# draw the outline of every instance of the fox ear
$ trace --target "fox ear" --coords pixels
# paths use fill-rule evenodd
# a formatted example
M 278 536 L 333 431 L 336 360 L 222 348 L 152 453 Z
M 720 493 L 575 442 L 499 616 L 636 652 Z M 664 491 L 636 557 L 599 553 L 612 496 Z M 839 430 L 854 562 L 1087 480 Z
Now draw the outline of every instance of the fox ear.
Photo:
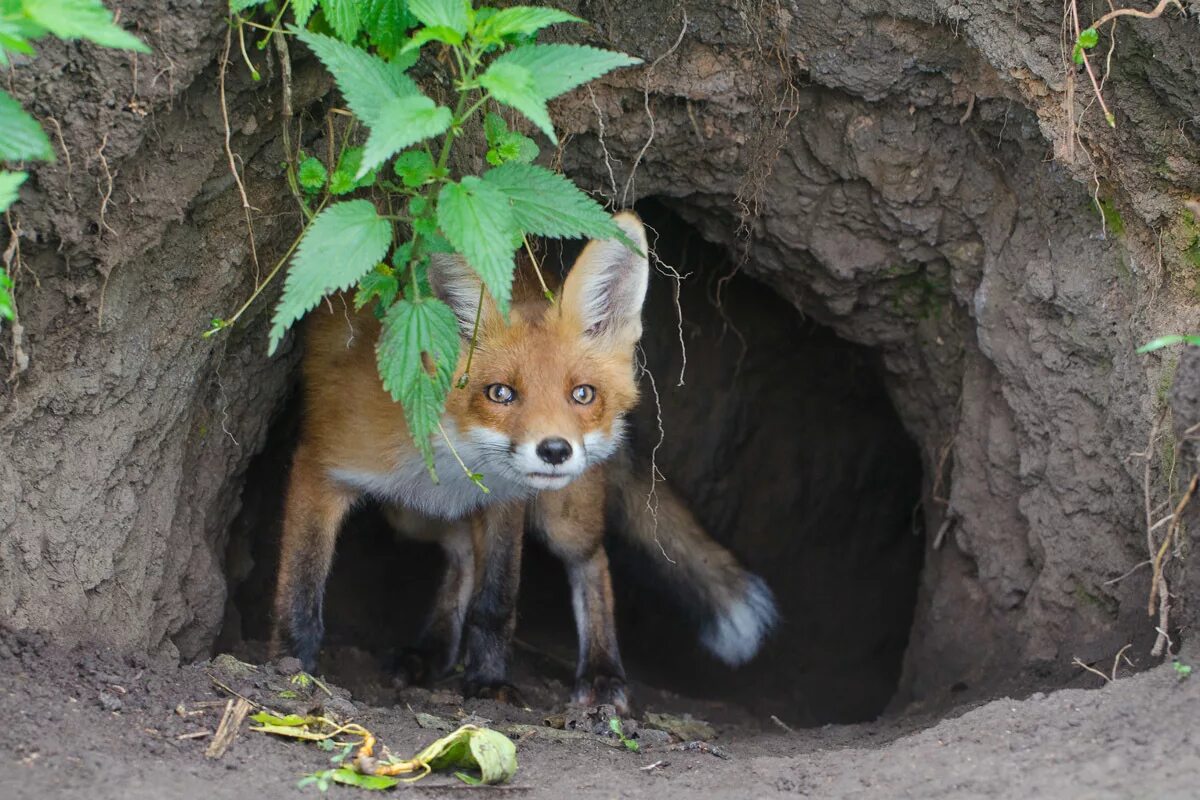
M 482 280 L 459 254 L 434 253 L 429 256 L 428 277 L 433 293 L 451 308 L 458 319 L 460 330 L 464 336 L 469 338 L 473 333 L 477 314 L 487 315 L 493 307 L 490 297 L 484 294 L 484 308 L 480 311 Z
M 642 331 L 641 314 L 649 279 L 648 246 L 643 224 L 633 212 L 623 212 L 613 217 L 625 236 L 636 244 L 641 253 L 634 252 L 619 240 L 593 240 L 585 248 L 571 269 L 563 286 L 563 312 L 577 320 L 583 334 L 591 337 L 614 336 L 632 343 L 639 339 Z

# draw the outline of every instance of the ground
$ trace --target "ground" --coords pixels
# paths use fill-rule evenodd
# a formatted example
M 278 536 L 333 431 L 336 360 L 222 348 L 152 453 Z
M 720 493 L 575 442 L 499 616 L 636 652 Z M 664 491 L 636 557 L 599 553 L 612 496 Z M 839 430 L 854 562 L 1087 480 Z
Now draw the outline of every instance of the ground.
M 647 708 L 710 718 L 718 732 L 713 744 L 729 758 L 646 741 L 636 754 L 598 740 L 554 741 L 537 732 L 518 739 L 519 772 L 503 792 L 530 798 L 591 797 L 769 797 L 872 798 L 1181 797 L 1193 791 L 1200 764 L 1194 721 L 1200 713 L 1200 676 L 1183 676 L 1171 663 L 1091 690 L 1065 689 L 1020 700 L 1000 699 L 969 709 L 957 708 L 944 717 L 916 708 L 873 723 L 788 731 L 770 719 L 754 719 L 736 709 L 639 690 Z M 62 649 L 37 634 L 0 634 L 0 798 L 192 798 L 297 797 L 318 795 L 316 787 L 296 788 L 300 776 L 327 766 L 328 754 L 310 744 L 294 743 L 244 729 L 221 759 L 206 759 L 207 738 L 180 739 L 181 734 L 215 729 L 226 694 L 210 676 L 251 698 L 267 702 L 282 679 L 272 665 L 244 671 L 226 658 L 184 666 L 92 649 Z M 521 721 L 538 727 L 550 712 L 562 712 L 563 686 L 557 679 L 542 680 L 523 670 L 520 686 L 539 708 L 524 710 L 485 701 L 463 701 L 452 685 L 433 691 L 410 688 L 392 709 L 347 700 L 337 686 L 326 706 L 363 724 L 399 753 L 415 752 L 439 735 L 416 724 L 417 711 L 448 718 L 470 713 L 504 724 Z M 471 790 L 453 778 L 436 775 L 423 780 L 414 790 L 433 796 Z M 329 791 L 346 796 L 354 790 L 336 787 Z

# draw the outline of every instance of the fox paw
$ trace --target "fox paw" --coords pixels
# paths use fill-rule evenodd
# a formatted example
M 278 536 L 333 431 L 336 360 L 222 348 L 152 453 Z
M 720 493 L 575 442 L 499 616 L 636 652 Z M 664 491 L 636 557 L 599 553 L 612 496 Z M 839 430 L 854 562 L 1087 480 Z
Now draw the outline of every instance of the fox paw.
M 598 675 L 591 678 L 583 678 L 577 683 L 572 695 L 572 704 L 590 707 L 601 705 L 613 705 L 620 716 L 630 716 L 631 706 L 628 689 L 623 678 L 606 675 Z
M 486 684 L 474 681 L 468 680 L 464 682 L 463 694 L 467 698 L 491 699 L 503 703 L 519 707 L 529 707 L 527 703 L 519 690 L 511 684 L 507 683 Z

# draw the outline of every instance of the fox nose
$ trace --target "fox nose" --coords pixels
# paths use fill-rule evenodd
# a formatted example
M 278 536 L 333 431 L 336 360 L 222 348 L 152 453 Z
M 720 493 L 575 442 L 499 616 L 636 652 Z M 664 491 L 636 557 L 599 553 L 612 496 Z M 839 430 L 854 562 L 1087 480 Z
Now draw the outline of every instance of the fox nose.
M 571 445 L 566 439 L 559 437 L 552 437 L 541 440 L 536 448 L 536 454 L 546 463 L 552 465 L 560 465 L 570 458 L 572 451 Z

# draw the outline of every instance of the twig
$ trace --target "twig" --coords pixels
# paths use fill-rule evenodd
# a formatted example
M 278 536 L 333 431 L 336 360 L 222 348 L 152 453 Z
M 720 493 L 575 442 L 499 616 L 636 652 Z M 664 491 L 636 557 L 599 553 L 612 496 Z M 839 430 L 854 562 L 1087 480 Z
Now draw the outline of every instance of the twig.
M 187 740 L 204 738 L 213 734 L 214 733 L 210 730 L 205 729 L 189 733 L 182 734 L 176 737 L 179 740 Z
M 649 772 L 659 768 L 663 768 L 670 765 L 667 761 L 660 759 L 646 766 L 638 767 L 639 771 Z
M 236 738 L 240 730 L 240 726 L 246 717 L 251 707 L 251 702 L 242 697 L 235 702 L 231 700 L 227 702 L 224 713 L 215 735 L 205 752 L 206 757 L 212 759 L 220 758 Z
M 222 682 L 214 676 L 210 674 L 208 676 L 214 685 L 232 695 L 245 701 L 261 711 L 271 712 L 271 709 L 248 698 Z
M 1081 668 L 1098 676 L 1107 684 L 1112 680 L 1108 675 L 1097 669 L 1084 663 L 1079 657 L 1075 657 L 1072 662 L 1072 664 Z
M 769 719 L 776 725 L 785 731 L 790 734 L 794 734 L 795 730 L 784 722 L 777 716 L 772 714 Z
M 1175 508 L 1171 521 L 1163 540 L 1154 557 L 1154 566 L 1148 605 L 1148 615 L 1153 616 L 1155 611 L 1154 607 L 1156 596 L 1160 591 L 1165 594 L 1166 588 L 1163 578 L 1163 568 L 1169 553 L 1169 547 L 1175 536 L 1180 526 L 1183 512 L 1195 494 L 1200 483 L 1200 472 L 1192 477 L 1187 490 Z M 1163 622 L 1162 627 L 1167 627 Z
M 1120 662 L 1126 651 L 1133 647 L 1131 642 L 1120 649 L 1114 658 L 1113 666 L 1111 676 L 1112 681 L 1117 680 L 1117 672 Z M 1132 667 L 1132 664 L 1127 657 L 1124 661 Z

